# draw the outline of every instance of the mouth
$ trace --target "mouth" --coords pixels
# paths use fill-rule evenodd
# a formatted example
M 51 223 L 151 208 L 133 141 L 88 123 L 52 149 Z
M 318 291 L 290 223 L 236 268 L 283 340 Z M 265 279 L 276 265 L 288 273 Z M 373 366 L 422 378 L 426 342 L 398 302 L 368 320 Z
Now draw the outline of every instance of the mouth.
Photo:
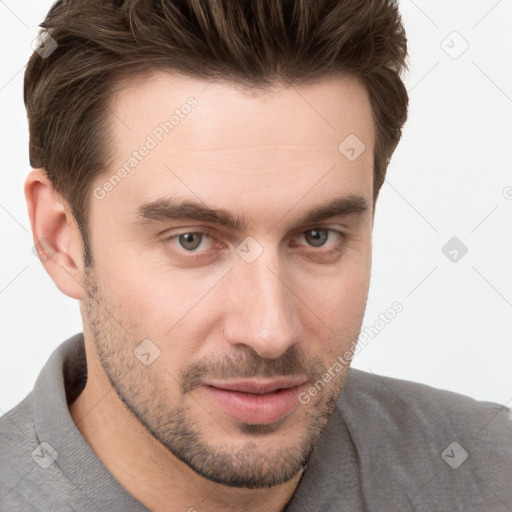
M 235 420 L 245 423 L 257 425 L 269 424 L 284 418 L 292 413 L 298 404 L 298 395 L 307 382 L 305 377 L 279 377 L 272 379 L 250 379 L 226 381 L 212 381 L 205 383 L 202 387 L 204 391 L 215 404 L 219 408 Z

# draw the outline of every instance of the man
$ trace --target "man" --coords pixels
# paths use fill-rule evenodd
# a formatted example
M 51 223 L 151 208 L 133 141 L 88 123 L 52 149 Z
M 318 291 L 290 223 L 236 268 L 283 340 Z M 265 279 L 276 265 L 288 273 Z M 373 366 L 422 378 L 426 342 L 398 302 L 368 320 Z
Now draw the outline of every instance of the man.
M 32 55 L 25 74 L 25 100 L 29 119 L 31 166 L 25 189 L 35 244 L 45 268 L 61 291 L 80 302 L 84 330 L 60 346 L 42 370 L 32 394 L 1 419 L 3 476 L 1 496 L 3 510 L 307 511 L 336 510 L 511 510 L 511 425 L 506 408 L 420 385 L 349 370 L 365 310 L 371 270 L 371 239 L 376 200 L 407 115 L 407 94 L 400 77 L 406 63 L 406 38 L 395 3 L 380 0 L 299 2 L 286 0 L 97 1 L 74 0 L 54 5 L 45 23 L 44 44 Z

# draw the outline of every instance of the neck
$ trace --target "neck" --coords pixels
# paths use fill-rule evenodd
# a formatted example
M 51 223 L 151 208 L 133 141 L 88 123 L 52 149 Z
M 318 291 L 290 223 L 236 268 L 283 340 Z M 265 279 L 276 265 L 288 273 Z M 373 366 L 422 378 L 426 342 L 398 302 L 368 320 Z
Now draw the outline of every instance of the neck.
M 156 440 L 123 404 L 101 370 L 88 362 L 88 381 L 83 391 L 70 406 L 70 413 L 79 430 L 97 455 L 121 485 L 149 509 L 156 512 L 176 510 L 199 511 L 255 511 L 275 512 L 283 510 L 298 485 L 302 472 L 284 484 L 264 489 L 233 488 L 212 482 L 199 475 L 178 459 Z

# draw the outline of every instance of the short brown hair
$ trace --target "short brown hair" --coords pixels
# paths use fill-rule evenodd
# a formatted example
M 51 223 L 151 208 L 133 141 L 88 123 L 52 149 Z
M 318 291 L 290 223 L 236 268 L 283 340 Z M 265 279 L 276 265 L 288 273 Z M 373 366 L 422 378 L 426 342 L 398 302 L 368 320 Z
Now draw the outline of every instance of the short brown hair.
M 86 262 L 91 262 L 88 247 L 87 215 L 92 180 L 107 169 L 111 147 L 108 126 L 108 100 L 114 88 L 122 79 L 153 69 L 163 69 L 209 80 L 218 79 L 258 88 L 280 83 L 289 85 L 313 82 L 336 73 L 350 74 L 359 78 L 369 93 L 376 132 L 374 151 L 374 202 L 383 183 L 390 158 L 401 137 L 402 128 L 407 118 L 408 94 L 401 77 L 406 66 L 407 40 L 396 2 L 383 0 L 60 0 L 52 7 L 42 27 L 59 45 L 47 58 L 36 51 L 31 57 L 25 73 L 24 96 L 29 122 L 30 141 L 29 150 L 31 167 L 44 168 L 55 188 L 68 202 L 81 230 L 84 241 Z

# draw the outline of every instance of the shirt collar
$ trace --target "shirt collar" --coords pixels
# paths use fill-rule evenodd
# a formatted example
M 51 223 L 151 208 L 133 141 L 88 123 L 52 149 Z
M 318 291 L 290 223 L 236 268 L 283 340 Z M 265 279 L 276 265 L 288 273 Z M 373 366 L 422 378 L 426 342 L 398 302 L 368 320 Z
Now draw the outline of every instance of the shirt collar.
M 39 442 L 47 442 L 57 453 L 57 458 L 54 463 L 61 469 L 65 477 L 75 484 L 85 494 L 84 499 L 88 499 L 100 510 L 148 511 L 148 509 L 126 491 L 107 469 L 78 430 L 69 412 L 66 393 L 66 385 L 68 385 L 68 395 L 76 394 L 77 386 L 84 385 L 80 378 L 72 382 L 77 375 L 72 371 L 85 363 L 85 358 L 83 332 L 70 338 L 55 350 L 42 370 L 36 382 L 33 393 L 34 415 L 34 426 Z M 65 374 L 69 377 L 69 381 L 65 383 Z

